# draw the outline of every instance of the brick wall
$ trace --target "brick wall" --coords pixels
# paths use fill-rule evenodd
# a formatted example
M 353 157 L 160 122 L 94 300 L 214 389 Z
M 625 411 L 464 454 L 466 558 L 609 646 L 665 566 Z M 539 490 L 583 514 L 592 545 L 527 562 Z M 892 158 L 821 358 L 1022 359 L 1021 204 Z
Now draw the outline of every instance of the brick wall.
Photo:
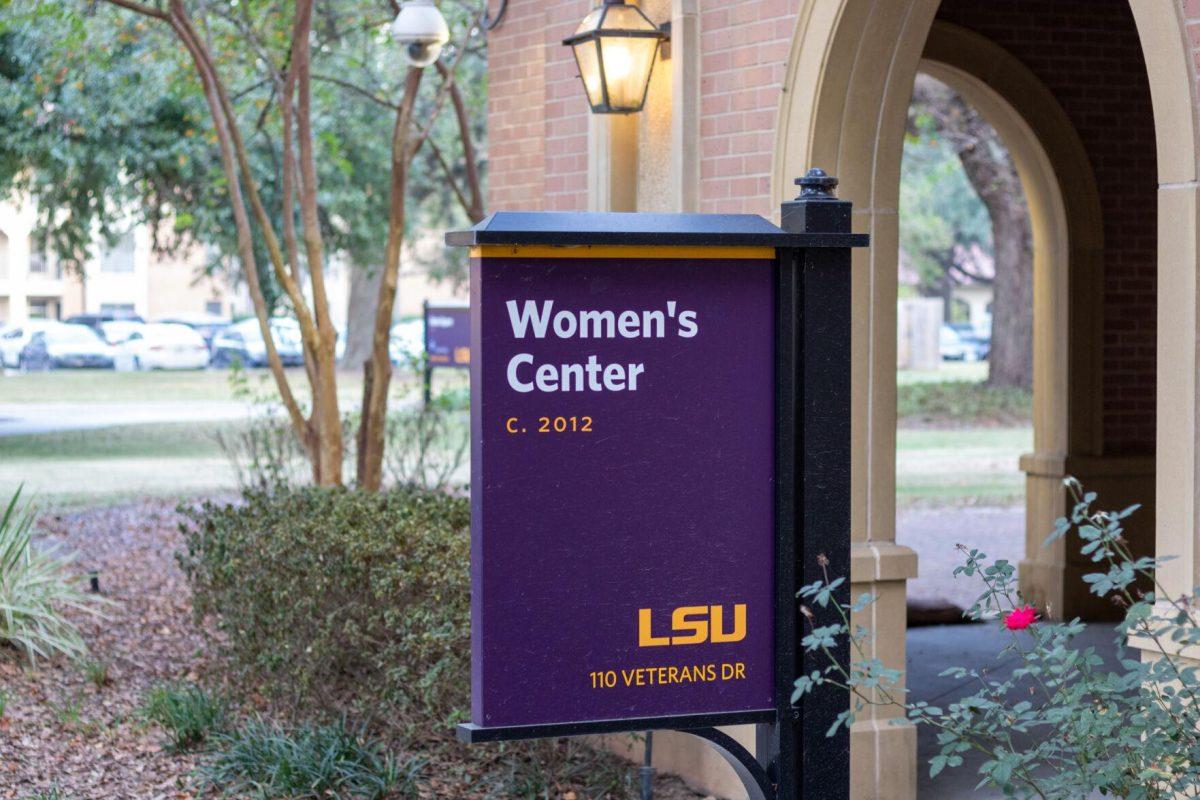
M 560 41 L 571 34 L 590 8 L 588 0 L 511 0 L 503 23 L 489 34 L 489 169 L 488 210 L 583 210 L 586 206 L 588 112 L 571 52 Z
M 488 211 L 508 209 L 539 208 L 544 190 L 545 169 L 544 118 L 544 84 L 543 63 L 545 55 L 543 9 L 542 0 L 510 0 L 508 12 L 502 24 L 489 34 L 488 65 L 489 92 L 488 97 Z
M 937 16 L 981 33 L 1004 47 L 1034 71 L 1055 95 L 1079 133 L 1094 169 L 1104 214 L 1105 272 L 1103 295 L 1104 341 L 1103 346 L 1105 451 L 1112 454 L 1153 453 L 1155 440 L 1156 367 L 1157 173 L 1153 111 L 1140 43 L 1128 0 L 1004 0 L 945 0 Z
M 800 0 L 701 0 L 701 211 L 717 213 L 756 213 L 771 217 L 771 175 L 781 93 Z

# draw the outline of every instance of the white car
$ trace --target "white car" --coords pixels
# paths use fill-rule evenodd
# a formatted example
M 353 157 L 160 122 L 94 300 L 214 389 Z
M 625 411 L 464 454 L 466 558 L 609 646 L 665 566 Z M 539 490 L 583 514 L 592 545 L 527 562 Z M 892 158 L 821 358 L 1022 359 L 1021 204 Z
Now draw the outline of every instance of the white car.
M 11 324 L 0 329 L 0 368 L 18 368 L 21 351 L 35 334 L 50 327 L 64 324 L 55 320 L 31 319 L 24 323 Z
M 212 343 L 211 362 L 214 367 L 227 368 L 236 362 L 248 367 L 267 367 L 266 348 L 258 321 L 252 318 L 234 324 L 223 330 L 215 336 Z M 284 366 L 294 367 L 304 365 L 304 358 L 299 326 L 296 321 L 285 318 L 273 318 L 269 323 L 276 349 Z
M 130 339 L 133 334 L 140 331 L 147 325 L 143 322 L 124 320 L 116 320 L 99 323 L 99 332 L 110 345 L 119 345 Z
M 389 345 L 389 357 L 393 364 L 415 364 L 424 355 L 425 349 L 424 319 L 416 319 L 399 323 L 393 326 L 390 332 Z
M 117 370 L 194 370 L 207 368 L 209 360 L 208 347 L 202 335 L 190 327 L 179 324 L 156 323 L 139 325 L 118 346 L 115 361 Z

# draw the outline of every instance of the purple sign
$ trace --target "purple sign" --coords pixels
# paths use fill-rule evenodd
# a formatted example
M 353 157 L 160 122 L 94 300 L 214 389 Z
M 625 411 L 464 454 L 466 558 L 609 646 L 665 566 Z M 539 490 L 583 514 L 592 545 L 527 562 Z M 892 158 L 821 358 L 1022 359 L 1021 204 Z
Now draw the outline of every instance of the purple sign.
M 470 367 L 470 346 L 471 328 L 470 307 L 464 304 L 446 304 L 427 304 L 424 309 L 425 323 L 425 349 L 429 366 Z
M 773 710 L 775 376 L 773 250 L 758 258 L 715 258 L 701 251 L 656 249 L 619 258 L 577 258 L 509 247 L 478 251 L 472 261 L 472 548 L 473 724 L 483 728 Z

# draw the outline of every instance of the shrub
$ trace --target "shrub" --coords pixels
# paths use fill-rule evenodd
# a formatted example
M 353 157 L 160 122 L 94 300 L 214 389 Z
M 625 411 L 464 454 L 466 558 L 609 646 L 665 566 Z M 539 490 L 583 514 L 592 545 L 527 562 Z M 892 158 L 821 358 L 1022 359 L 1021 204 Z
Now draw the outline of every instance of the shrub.
M 97 605 L 105 601 L 86 593 L 77 577 L 71 574 L 71 557 L 60 555 L 57 546 L 35 548 L 32 543 L 35 510 L 30 504 L 21 504 L 19 488 L 0 517 L 0 642 L 21 649 L 32 663 L 38 657 L 49 658 L 56 654 L 78 657 L 86 653 L 86 646 L 76 626 L 66 618 L 65 611 L 71 609 L 97 614 Z
M 409 488 L 374 494 L 337 489 L 309 488 L 247 493 L 239 505 L 206 504 L 198 510 L 184 510 L 186 549 L 179 560 L 192 586 L 196 614 L 214 619 L 221 634 L 217 641 L 240 682 L 253 686 L 268 699 L 298 711 L 379 714 L 402 730 L 446 726 L 467 704 L 469 661 L 468 503 L 465 499 Z
M 144 705 L 144 713 L 146 717 L 162 726 L 170 735 L 170 748 L 177 751 L 185 750 L 201 744 L 223 728 L 227 715 L 227 705 L 223 699 L 197 686 L 191 685 L 162 685 L 151 690 Z
M 384 465 L 388 476 L 396 486 L 413 486 L 430 490 L 447 489 L 465 460 L 469 443 L 469 423 L 466 413 L 458 408 L 454 394 L 444 394 L 434 398 L 428 406 L 421 405 L 388 413 Z
M 343 798 L 361 800 L 400 796 L 415 796 L 414 779 L 421 764 L 411 761 L 402 775 L 393 756 L 377 741 L 343 723 L 289 731 L 273 723 L 255 719 L 234 732 L 216 737 L 214 753 L 199 766 L 200 780 L 205 789 L 218 791 L 224 796 L 250 796 L 267 799 L 316 798 Z
M 1174 656 L 1200 643 L 1200 619 L 1195 601 L 1200 592 L 1174 597 L 1154 577 L 1164 558 L 1135 557 L 1122 533 L 1123 522 L 1137 507 L 1117 512 L 1094 512 L 1095 493 L 1083 493 L 1077 482 L 1069 478 L 1066 485 L 1077 501 L 1069 518 L 1060 519 L 1048 542 L 1077 534 L 1081 553 L 1098 569 L 1082 578 L 1093 594 L 1110 599 L 1126 613 L 1113 632 L 1121 669 L 1107 670 L 1093 647 L 1081 647 L 1075 640 L 1085 627 L 1078 619 L 1062 623 L 1043 622 L 1017 591 L 1015 565 L 960 546 L 966 561 L 954 573 L 980 577 L 987 588 L 967 615 L 1005 626 L 1013 635 L 1003 654 L 1019 664 L 1009 678 L 1000 681 L 981 669 L 951 668 L 941 674 L 982 687 L 978 692 L 941 707 L 905 700 L 899 685 L 901 673 L 865 656 L 847 669 L 830 657 L 830 646 L 847 636 L 862 655 L 865 632 L 851 627 L 850 616 L 874 602 L 868 594 L 852 605 L 837 603 L 832 594 L 844 581 L 824 579 L 802 588 L 803 613 L 812 625 L 803 646 L 824 661 L 824 666 L 797 680 L 794 699 L 828 683 L 849 691 L 854 700 L 829 731 L 852 725 L 856 714 L 871 704 L 901 708 L 912 722 L 936 728 L 939 751 L 930 761 L 930 775 L 963 765 L 967 752 L 983 752 L 979 786 L 996 787 L 1007 797 L 1078 798 L 1097 796 L 1161 800 L 1193 795 L 1200 780 L 1200 697 L 1196 690 L 1200 666 Z M 1148 656 L 1141 659 L 1127 655 L 1126 642 L 1133 636 Z M 834 624 L 812 623 L 822 608 L 835 611 Z
M 1032 394 L 1027 390 L 1008 387 L 992 387 L 980 382 L 954 381 L 906 383 L 897 387 L 897 413 L 902 424 L 953 427 L 968 424 L 987 424 L 999 426 L 1029 425 L 1032 412 Z

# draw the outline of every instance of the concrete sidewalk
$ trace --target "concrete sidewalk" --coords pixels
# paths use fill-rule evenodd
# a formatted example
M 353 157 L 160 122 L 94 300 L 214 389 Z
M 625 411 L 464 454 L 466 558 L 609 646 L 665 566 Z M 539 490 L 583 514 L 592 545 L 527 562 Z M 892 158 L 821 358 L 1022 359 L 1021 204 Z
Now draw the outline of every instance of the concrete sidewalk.
M 128 425 L 172 423 L 213 422 L 249 419 L 254 412 L 247 403 L 239 401 L 166 401 L 160 402 L 44 403 L 0 403 L 0 437 L 44 433 L 69 430 L 83 430 Z
M 953 570 L 964 563 L 965 555 L 955 548 L 959 544 L 985 552 L 991 561 L 1005 559 L 1016 565 L 1024 555 L 1024 507 L 1008 508 L 979 507 L 903 510 L 897 514 L 897 542 L 915 550 L 919 557 L 919 576 L 908 583 L 908 596 L 911 601 L 927 604 L 950 603 L 965 609 L 973 604 L 984 588 L 980 579 L 954 578 Z

